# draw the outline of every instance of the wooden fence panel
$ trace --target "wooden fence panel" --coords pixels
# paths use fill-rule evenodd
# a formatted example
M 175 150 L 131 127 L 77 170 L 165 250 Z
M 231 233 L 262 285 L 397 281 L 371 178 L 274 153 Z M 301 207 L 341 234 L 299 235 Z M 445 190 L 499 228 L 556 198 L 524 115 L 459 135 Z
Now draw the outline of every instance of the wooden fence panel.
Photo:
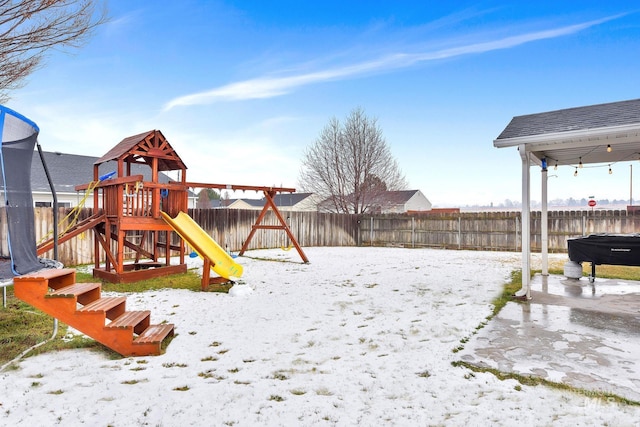
M 301 246 L 341 246 L 356 245 L 358 228 L 355 215 L 347 215 L 312 212 L 286 212 L 281 212 L 293 234 Z M 196 209 L 188 211 L 192 218 L 222 246 L 227 247 L 232 251 L 237 251 L 242 247 L 252 228 L 259 216 L 260 211 L 252 210 L 218 209 Z M 287 247 L 291 244 L 284 230 L 257 229 L 251 241 L 248 249 Z M 272 211 L 268 211 L 260 225 L 280 225 Z
M 516 251 L 521 250 L 521 212 L 475 212 L 473 213 L 440 213 L 417 215 L 400 214 L 367 216 L 360 219 L 360 245 L 396 245 L 408 247 L 437 247 L 453 249 Z M 548 247 L 550 252 L 567 252 L 567 239 L 597 233 L 620 233 L 624 234 L 640 232 L 640 213 L 623 211 L 582 211 L 548 211 Z M 531 247 L 534 252 L 541 250 L 541 212 L 532 212 L 530 220 L 531 232 Z
M 369 216 L 308 212 L 284 212 L 282 214 L 301 246 L 348 246 L 363 245 L 417 247 L 506 251 L 519 251 L 521 242 L 521 212 L 488 212 L 440 213 L 417 215 L 398 214 Z M 595 233 L 640 233 L 640 213 L 623 211 L 582 211 L 549 211 L 548 216 L 549 252 L 566 252 L 567 239 Z M 224 248 L 230 251 L 239 251 L 261 212 L 254 210 L 213 209 L 189 209 L 189 215 Z M 66 265 L 91 264 L 94 258 L 93 231 L 89 230 L 59 247 L 59 259 Z M 290 243 L 284 231 L 258 229 L 250 243 L 249 249 L 288 247 Z M 36 238 L 38 242 L 48 237 L 53 228 L 53 212 L 51 208 L 34 208 Z M 531 247 L 534 252 L 541 250 L 541 212 L 531 212 Z M 8 257 L 6 212 L 4 208 L 0 208 L 0 256 Z M 277 225 L 277 218 L 269 211 L 263 221 L 263 225 Z M 91 215 L 92 209 L 82 209 L 78 214 L 78 222 Z M 71 218 L 66 218 L 58 227 L 61 232 L 71 223 Z M 59 218 L 63 219 L 72 210 L 60 208 Z M 151 250 L 152 236 L 148 233 L 146 242 Z M 177 237 L 173 234 L 172 241 L 177 244 Z M 51 251 L 44 256 L 53 257 Z

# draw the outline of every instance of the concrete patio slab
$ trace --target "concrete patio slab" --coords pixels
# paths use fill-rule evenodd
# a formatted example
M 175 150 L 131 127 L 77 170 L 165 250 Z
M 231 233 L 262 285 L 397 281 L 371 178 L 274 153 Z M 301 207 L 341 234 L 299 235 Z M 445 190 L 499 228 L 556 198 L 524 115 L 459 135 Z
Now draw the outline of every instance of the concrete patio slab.
M 532 282 L 532 299 L 527 302 L 510 301 L 488 324 L 469 340 L 464 349 L 458 353 L 462 360 L 477 366 L 493 368 L 505 372 L 534 376 L 588 390 L 606 392 L 640 402 L 640 282 L 596 278 L 592 285 L 586 277 L 579 280 L 556 276 L 546 276 L 536 275 Z

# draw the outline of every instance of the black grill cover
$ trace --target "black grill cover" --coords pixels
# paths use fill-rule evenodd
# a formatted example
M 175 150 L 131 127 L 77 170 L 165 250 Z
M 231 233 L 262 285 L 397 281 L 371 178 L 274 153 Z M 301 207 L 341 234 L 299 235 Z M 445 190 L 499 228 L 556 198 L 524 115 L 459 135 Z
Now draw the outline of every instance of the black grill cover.
M 568 239 L 568 254 L 570 260 L 578 263 L 585 262 L 590 262 L 596 265 L 617 265 L 640 266 L 640 234 L 594 234 L 586 237 Z

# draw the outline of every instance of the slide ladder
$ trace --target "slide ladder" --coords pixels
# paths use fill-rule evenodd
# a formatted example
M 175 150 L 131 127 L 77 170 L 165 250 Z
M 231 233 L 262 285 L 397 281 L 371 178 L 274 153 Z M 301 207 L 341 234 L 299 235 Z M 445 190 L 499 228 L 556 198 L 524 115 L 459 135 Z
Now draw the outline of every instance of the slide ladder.
M 136 356 L 159 355 L 161 351 L 161 343 L 168 337 L 174 335 L 174 326 L 170 324 L 151 325 L 150 320 L 150 311 L 126 311 L 126 297 L 101 297 L 101 283 L 75 283 L 75 269 L 66 268 L 42 270 L 13 278 L 15 297 L 35 307 L 80 331 L 123 356 Z
M 93 228 L 106 221 L 106 215 L 102 213 L 95 214 L 79 222 L 67 230 L 59 237 L 58 242 L 59 245 L 71 239 L 88 230 Z M 48 251 L 53 249 L 55 239 L 51 238 L 37 245 L 37 255 L 40 256 Z

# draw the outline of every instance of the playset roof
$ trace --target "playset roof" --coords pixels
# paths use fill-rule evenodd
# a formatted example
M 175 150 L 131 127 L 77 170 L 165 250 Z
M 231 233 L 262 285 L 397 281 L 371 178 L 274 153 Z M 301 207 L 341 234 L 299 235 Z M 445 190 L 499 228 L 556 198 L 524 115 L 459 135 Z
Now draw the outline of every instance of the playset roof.
M 154 158 L 157 159 L 159 171 L 187 170 L 187 168 L 160 130 L 153 130 L 125 138 L 108 152 L 95 162 L 95 166 L 108 161 L 117 161 L 122 160 L 128 163 L 144 163 L 151 166 Z

